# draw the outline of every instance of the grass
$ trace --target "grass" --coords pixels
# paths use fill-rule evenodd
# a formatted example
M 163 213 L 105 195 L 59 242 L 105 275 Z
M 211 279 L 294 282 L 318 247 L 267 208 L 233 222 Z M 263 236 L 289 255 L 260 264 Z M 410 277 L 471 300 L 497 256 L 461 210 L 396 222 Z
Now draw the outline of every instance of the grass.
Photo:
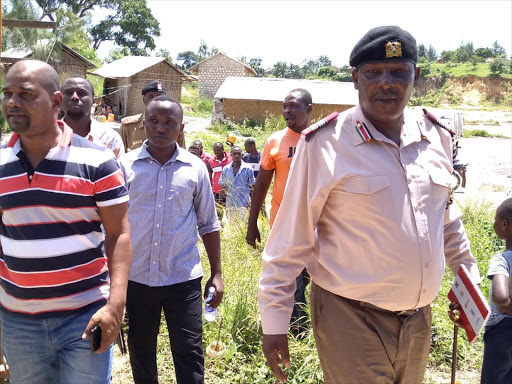
M 488 77 L 494 74 L 490 70 L 490 63 L 477 63 L 475 67 L 472 63 L 442 63 L 438 64 L 434 63 L 430 63 L 430 73 L 425 77 L 434 77 L 439 76 L 443 74 L 444 71 L 448 76 L 461 77 L 472 75 L 479 77 Z M 504 73 L 506 72 L 500 74 L 501 77 L 506 78 L 512 78 L 512 73 Z
M 196 117 L 208 118 L 212 114 L 213 104 L 213 99 L 208 98 L 199 96 L 197 87 L 197 83 L 188 83 L 183 87 L 181 96 L 180 101 L 184 110 L 184 114 L 189 116 Z
M 219 314 L 223 319 L 220 339 L 227 345 L 227 354 L 222 358 L 217 360 L 205 357 L 206 384 L 240 383 L 255 384 L 268 384 L 276 382 L 267 366 L 261 350 L 261 340 L 262 334 L 257 305 L 257 292 L 261 261 L 262 244 L 255 249 L 245 243 L 246 223 L 236 223 L 224 226 L 221 233 L 223 273 L 225 288 L 224 300 L 219 309 Z M 447 269 L 438 298 L 432 303 L 433 325 L 433 336 L 425 384 L 435 384 L 440 377 L 447 378 L 450 373 L 453 326 L 446 313 L 448 306 L 447 294 L 453 281 L 452 273 Z M 463 219 L 473 252 L 478 262 L 481 276 L 486 276 L 489 257 L 503 249 L 503 243 L 497 239 L 493 231 L 493 209 L 487 201 L 468 200 L 462 208 Z M 297 340 L 290 335 L 290 349 L 292 365 L 287 371 L 289 383 L 299 383 L 314 384 L 323 382 L 313 334 L 309 333 L 305 339 Z M 481 336 L 476 343 L 470 345 L 461 330 L 458 342 L 458 377 L 466 379 L 468 383 L 478 383 L 482 359 L 483 345 Z M 158 339 L 158 362 L 160 381 L 166 383 L 175 383 L 174 373 L 168 337 L 163 320 Z M 213 125 L 207 132 L 193 132 L 187 140 L 201 139 L 207 151 L 216 141 L 224 142 L 228 133 L 234 130 L 246 133 L 248 122 L 244 124 Z M 113 383 L 121 384 L 132 382 L 128 358 L 117 356 L 114 365 Z M 266 137 L 273 131 L 281 127 L 282 119 L 269 116 L 265 125 L 254 130 L 253 135 L 260 149 Z M 219 317 L 215 323 L 204 322 L 203 343 L 205 348 L 218 337 Z M 268 219 L 260 217 L 259 226 L 264 244 L 269 232 Z M 199 248 L 205 272 L 204 284 L 208 276 L 209 267 L 203 244 L 199 243 Z M 481 283 L 484 294 L 488 298 L 489 282 L 484 278 Z M 239 142 L 244 142 L 242 135 Z M 271 201 L 268 195 L 267 204 Z
M 494 138 L 509 139 L 511 138 L 501 134 L 494 134 L 490 133 L 486 130 L 482 129 L 469 130 L 465 129 L 464 131 L 463 129 L 463 138 L 479 137 Z

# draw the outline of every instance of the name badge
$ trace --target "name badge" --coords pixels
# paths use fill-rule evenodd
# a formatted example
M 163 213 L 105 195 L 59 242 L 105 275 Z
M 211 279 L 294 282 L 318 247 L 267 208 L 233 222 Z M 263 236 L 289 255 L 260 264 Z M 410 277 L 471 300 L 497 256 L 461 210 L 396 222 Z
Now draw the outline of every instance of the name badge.
M 259 171 L 260 169 L 260 164 L 258 163 L 250 163 L 251 167 L 253 170 L 254 171 Z
M 212 172 L 215 173 L 222 172 L 222 168 L 223 170 L 222 166 L 219 166 L 212 168 Z

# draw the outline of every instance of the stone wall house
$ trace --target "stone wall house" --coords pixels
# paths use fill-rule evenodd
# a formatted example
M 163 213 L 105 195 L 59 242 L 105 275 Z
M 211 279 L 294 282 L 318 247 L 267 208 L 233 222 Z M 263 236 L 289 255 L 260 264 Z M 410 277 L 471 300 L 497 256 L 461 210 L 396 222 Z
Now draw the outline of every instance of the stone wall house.
M 205 97 L 212 98 L 227 77 L 247 77 L 256 75 L 256 71 L 249 66 L 237 60 L 231 58 L 224 53 L 219 53 L 189 68 L 190 72 L 198 73 L 199 81 L 199 95 Z
M 96 68 L 96 65 L 65 44 L 60 42 L 56 42 L 46 39 L 38 41 L 38 45 L 42 47 L 48 47 L 49 53 L 49 58 L 48 63 L 54 67 L 58 74 L 61 83 L 70 77 L 77 76 L 86 77 L 87 71 Z M 31 48 L 12 48 L 2 53 L 2 61 L 8 65 L 24 59 L 41 59 L 35 55 Z
M 181 89 L 183 81 L 191 81 L 192 79 L 186 74 L 163 57 L 127 56 L 105 65 L 93 72 L 88 72 L 92 75 L 103 77 L 105 79 L 104 86 L 104 93 L 112 106 L 117 119 L 127 116 L 134 115 L 144 112 L 145 108 L 143 101 L 142 90 L 149 82 L 159 79 L 166 90 L 167 95 L 179 101 L 181 96 Z
M 355 106 L 358 102 L 358 95 L 352 82 L 343 82 L 312 80 L 294 79 L 231 77 L 226 79 L 215 95 L 214 106 L 212 117 L 212 122 L 227 119 L 234 122 L 242 122 L 246 117 L 262 125 L 268 115 L 281 116 L 283 100 L 290 91 L 299 88 L 305 89 L 311 93 L 313 102 L 313 109 L 311 115 L 312 122 L 317 121 L 335 111 L 340 112 Z

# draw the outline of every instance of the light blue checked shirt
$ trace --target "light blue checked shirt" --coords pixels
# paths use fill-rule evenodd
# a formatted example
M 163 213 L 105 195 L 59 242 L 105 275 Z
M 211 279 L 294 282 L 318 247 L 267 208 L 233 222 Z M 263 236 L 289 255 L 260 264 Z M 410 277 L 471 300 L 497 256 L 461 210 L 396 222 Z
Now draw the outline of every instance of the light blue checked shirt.
M 250 187 L 255 184 L 254 172 L 251 166 L 242 161 L 237 174 L 235 176 L 233 169 L 233 161 L 223 169 L 219 182 L 220 186 L 227 188 L 226 201 L 226 207 L 229 208 L 241 208 L 239 207 L 248 208 L 251 199 L 250 192 Z
M 128 212 L 131 231 L 132 250 L 133 257 L 130 274 L 131 281 L 151 286 L 166 286 L 188 281 L 202 276 L 203 272 L 197 246 L 198 236 L 220 230 L 208 173 L 201 159 L 178 146 L 171 159 L 162 165 L 151 156 L 147 149 L 147 140 L 142 146 L 122 156 L 119 161 L 126 180 L 130 198 Z

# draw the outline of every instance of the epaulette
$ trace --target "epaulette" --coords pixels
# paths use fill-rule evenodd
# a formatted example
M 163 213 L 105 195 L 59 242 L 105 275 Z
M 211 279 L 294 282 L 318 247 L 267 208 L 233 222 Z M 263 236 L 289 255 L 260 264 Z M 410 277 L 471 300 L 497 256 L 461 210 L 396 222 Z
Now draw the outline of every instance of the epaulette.
M 421 110 L 423 111 L 423 115 L 431 121 L 432 123 L 449 132 L 452 137 L 455 136 L 456 133 L 451 129 L 446 126 L 440 122 L 436 116 L 424 108 Z
M 129 124 L 137 122 L 141 119 L 143 114 L 141 112 L 141 114 L 131 116 L 123 117 L 125 118 L 121 119 L 121 123 L 125 124 Z
M 333 112 L 326 117 L 313 124 L 307 128 L 302 131 L 302 135 L 306 136 L 304 137 L 307 142 L 312 135 L 312 134 L 317 131 L 331 121 L 338 117 L 339 113 L 337 112 Z

